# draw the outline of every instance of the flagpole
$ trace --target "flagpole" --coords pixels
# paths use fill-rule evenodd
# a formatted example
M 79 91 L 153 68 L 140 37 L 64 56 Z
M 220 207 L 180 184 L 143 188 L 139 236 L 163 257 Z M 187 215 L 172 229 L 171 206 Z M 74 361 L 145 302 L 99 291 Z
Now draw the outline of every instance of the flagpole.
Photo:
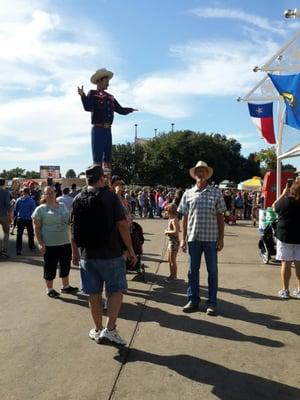
M 300 143 L 294 146 L 285 153 L 282 153 L 280 157 L 281 160 L 285 158 L 298 157 L 299 157 L 300 147 Z
M 296 64 L 298 65 L 281 66 L 277 66 L 271 67 L 273 66 L 261 67 L 259 69 L 260 71 L 269 72 L 296 72 L 294 71 L 300 70 L 300 64 Z
M 255 67 L 255 72 L 262 69 L 268 69 L 266 68 L 282 54 L 280 53 L 283 53 L 300 35 L 300 31 L 297 31 L 294 36 L 281 47 L 270 59 L 270 60 L 265 63 L 261 68 L 259 67 Z
M 270 66 L 270 64 L 274 61 L 300 36 L 300 31 L 299 31 L 287 42 L 286 42 L 284 46 L 283 46 L 261 67 L 256 66 L 253 69 L 254 72 L 263 71 L 267 71 Z M 247 101 L 252 94 L 267 80 L 268 76 L 267 73 L 258 83 L 246 96 L 237 98 L 237 101 Z M 272 69 L 272 71 L 279 71 L 281 70 L 280 66 L 279 69 Z
M 260 80 L 262 81 L 259 81 L 259 82 L 248 94 L 243 97 L 239 97 L 238 96 L 237 101 L 247 101 L 250 96 L 265 82 L 268 77 L 268 75 L 265 76 L 265 77 Z
M 278 132 L 276 144 L 276 198 L 280 197 L 281 191 L 281 160 L 283 155 L 282 150 L 282 143 L 286 112 L 286 106 L 283 102 L 282 96 L 279 96 L 278 115 Z M 279 74 L 284 71 L 289 72 L 300 66 L 295 65 L 291 66 L 284 66 L 280 65 L 276 66 L 270 66 L 277 58 L 281 62 L 282 54 L 300 37 L 300 30 L 293 35 L 293 37 L 284 44 L 262 67 L 256 66 L 253 69 L 254 72 L 262 71 L 267 72 L 278 72 Z M 269 78 L 267 73 L 250 92 L 246 96 L 237 98 L 237 101 L 244 101 L 248 102 L 254 99 L 249 97 Z M 290 10 L 284 14 L 288 18 L 292 16 L 296 17 L 300 16 L 300 12 L 298 13 L 296 9 L 294 11 Z M 262 100 L 262 96 L 259 98 L 255 99 L 257 101 Z
M 284 109 L 282 99 L 280 102 L 279 100 L 278 111 L 279 118 L 278 125 L 278 131 L 277 144 L 276 153 L 277 161 L 276 159 L 277 164 L 276 173 L 276 199 L 277 197 L 277 200 L 281 193 L 281 159 L 280 157 L 282 153 L 282 142 L 284 126 L 285 116 L 285 107 Z

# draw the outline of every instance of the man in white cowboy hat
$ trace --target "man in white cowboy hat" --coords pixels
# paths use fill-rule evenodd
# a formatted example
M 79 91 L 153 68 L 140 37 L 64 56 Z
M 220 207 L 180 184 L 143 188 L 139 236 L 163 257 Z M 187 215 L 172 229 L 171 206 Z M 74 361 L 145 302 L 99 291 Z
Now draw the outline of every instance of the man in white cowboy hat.
M 207 165 L 204 161 L 198 161 L 196 165 L 189 171 L 192 178 L 196 180 L 196 185 L 190 189 L 186 190 L 180 202 L 178 210 L 183 216 L 183 234 L 181 245 L 184 252 L 188 248 L 189 258 L 188 283 L 187 295 L 188 297 L 188 302 L 183 308 L 183 312 L 192 312 L 198 310 L 200 301 L 199 283 L 199 272 L 202 253 L 204 253 L 208 274 L 208 292 L 207 307 L 206 311 L 208 315 L 213 315 L 216 313 L 217 301 L 218 279 L 217 252 L 223 249 L 224 243 L 224 221 L 223 212 L 227 209 L 221 191 L 217 188 L 209 185 L 207 181 L 213 174 L 213 169 Z
M 78 93 L 81 98 L 84 110 L 91 112 L 91 117 L 92 129 L 91 133 L 92 151 L 93 160 L 94 164 L 102 165 L 109 176 L 111 173 L 112 144 L 111 127 L 114 116 L 114 112 L 125 115 L 138 110 L 131 108 L 123 108 L 116 100 L 113 96 L 106 91 L 109 85 L 109 81 L 113 76 L 113 72 L 103 68 L 98 70 L 91 76 L 90 81 L 97 86 L 97 90 L 92 90 L 86 95 L 83 89 L 83 86 L 78 87 Z

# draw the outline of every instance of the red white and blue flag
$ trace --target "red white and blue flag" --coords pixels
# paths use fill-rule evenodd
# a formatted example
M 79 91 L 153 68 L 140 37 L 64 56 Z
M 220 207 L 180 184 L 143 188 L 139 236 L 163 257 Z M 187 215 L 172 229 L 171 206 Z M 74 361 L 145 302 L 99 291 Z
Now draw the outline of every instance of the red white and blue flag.
M 270 144 L 276 144 L 273 120 L 273 103 L 258 104 L 248 103 L 249 112 L 253 122 L 256 127 L 260 133 L 262 138 L 266 140 Z

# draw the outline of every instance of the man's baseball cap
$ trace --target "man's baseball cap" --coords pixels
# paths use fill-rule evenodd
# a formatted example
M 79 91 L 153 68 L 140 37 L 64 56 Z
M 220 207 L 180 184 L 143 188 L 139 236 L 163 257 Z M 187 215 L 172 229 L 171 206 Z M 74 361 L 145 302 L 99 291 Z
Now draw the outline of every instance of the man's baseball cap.
M 104 174 L 102 167 L 99 165 L 92 165 L 87 168 L 85 172 L 86 176 L 87 179 L 89 180 L 98 181 Z

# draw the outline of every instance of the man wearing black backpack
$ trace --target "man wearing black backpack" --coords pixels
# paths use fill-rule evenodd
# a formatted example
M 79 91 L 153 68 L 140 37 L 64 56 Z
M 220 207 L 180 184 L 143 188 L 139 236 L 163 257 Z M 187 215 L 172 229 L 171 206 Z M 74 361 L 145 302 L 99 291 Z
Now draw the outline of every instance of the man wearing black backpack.
M 133 249 L 128 226 L 123 207 L 117 195 L 106 188 L 102 166 L 94 165 L 86 170 L 87 187 L 74 199 L 71 217 L 71 239 L 74 265 L 80 265 L 81 283 L 82 289 L 89 297 L 91 313 L 95 326 L 89 333 L 89 337 L 99 343 L 107 341 L 122 345 L 126 344 L 116 329 L 116 322 L 122 302 L 122 294 L 127 289 L 125 261 L 122 256 L 120 236 L 127 249 L 128 257 L 133 266 L 136 262 L 136 257 Z M 102 292 L 104 282 L 108 296 L 107 325 L 103 328 L 102 321 Z

